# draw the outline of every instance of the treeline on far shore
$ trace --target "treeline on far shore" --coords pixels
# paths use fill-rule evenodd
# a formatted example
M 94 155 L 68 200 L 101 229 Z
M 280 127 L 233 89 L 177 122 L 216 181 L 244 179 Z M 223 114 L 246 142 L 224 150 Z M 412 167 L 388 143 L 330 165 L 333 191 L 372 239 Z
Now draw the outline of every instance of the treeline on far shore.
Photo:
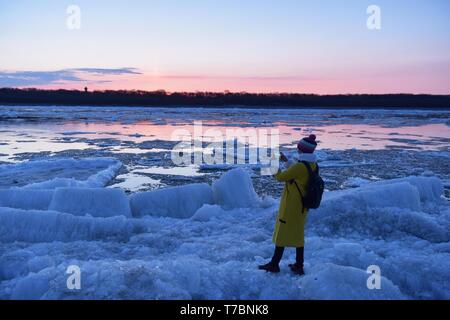
M 0 104 L 33 105 L 69 105 L 92 106 L 169 106 L 230 107 L 265 108 L 307 108 L 311 107 L 320 108 L 415 108 L 450 109 L 450 95 L 402 94 L 363 94 L 323 95 L 288 93 L 269 93 L 223 92 L 179 92 L 169 93 L 165 91 L 114 90 L 97 91 L 24 89 L 10 88 L 0 88 Z

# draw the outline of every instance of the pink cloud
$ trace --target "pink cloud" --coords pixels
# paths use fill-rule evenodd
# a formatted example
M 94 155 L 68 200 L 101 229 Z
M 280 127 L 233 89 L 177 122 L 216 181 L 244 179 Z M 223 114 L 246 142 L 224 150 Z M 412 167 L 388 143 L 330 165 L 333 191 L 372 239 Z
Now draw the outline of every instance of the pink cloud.
M 223 91 L 228 90 L 236 92 L 242 91 L 267 93 L 272 92 L 312 93 L 321 94 L 372 93 L 415 93 L 450 94 L 450 64 L 426 64 L 414 66 L 401 66 L 386 70 L 367 71 L 352 70 L 329 73 L 325 76 L 318 74 L 313 76 L 303 75 L 245 75 L 171 74 L 156 73 L 129 68 L 107 69 L 71 69 L 69 78 L 66 74 L 68 70 L 64 70 L 65 77 L 59 79 L 55 76 L 47 83 L 39 83 L 33 82 L 29 85 L 20 85 L 20 87 L 34 87 L 52 89 L 81 89 L 87 86 L 92 90 L 158 90 L 163 89 L 170 92 L 179 91 Z

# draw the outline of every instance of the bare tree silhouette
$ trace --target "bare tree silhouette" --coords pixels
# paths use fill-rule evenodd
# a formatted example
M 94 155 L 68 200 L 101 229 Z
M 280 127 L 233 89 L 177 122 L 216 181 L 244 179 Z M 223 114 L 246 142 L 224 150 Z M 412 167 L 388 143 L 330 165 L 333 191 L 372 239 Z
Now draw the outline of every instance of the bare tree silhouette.
M 221 107 L 235 107 L 240 106 L 250 108 L 375 108 L 427 108 L 450 109 L 450 95 L 383 94 L 379 95 L 364 94 L 346 95 L 325 95 L 282 93 L 263 94 L 259 93 L 235 92 L 179 92 L 169 93 L 163 90 L 151 91 L 129 90 L 131 91 L 120 90 L 92 91 L 87 94 L 89 88 L 85 87 L 84 91 L 70 90 L 49 90 L 6 88 L 0 89 L 0 104 L 41 104 L 64 105 L 103 105 L 154 106 L 169 106 L 180 107 L 184 106 Z

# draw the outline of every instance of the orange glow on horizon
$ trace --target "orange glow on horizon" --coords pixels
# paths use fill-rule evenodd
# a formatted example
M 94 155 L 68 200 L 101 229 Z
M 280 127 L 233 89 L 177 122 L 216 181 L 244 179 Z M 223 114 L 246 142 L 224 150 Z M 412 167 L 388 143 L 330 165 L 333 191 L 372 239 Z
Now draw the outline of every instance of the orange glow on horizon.
M 277 93 L 281 92 L 292 93 L 335 94 L 357 94 L 416 93 L 439 94 L 449 94 L 446 80 L 431 73 L 425 74 L 421 73 L 415 74 L 397 74 L 390 77 L 358 76 L 347 74 L 335 75 L 328 77 L 264 76 L 227 76 L 205 75 L 165 75 L 153 72 L 141 73 L 142 74 L 108 76 L 87 74 L 83 76 L 83 81 L 61 81 L 46 85 L 31 86 L 40 89 L 68 89 L 83 90 L 86 86 L 90 91 L 97 90 L 140 90 L 149 91 L 164 90 L 168 92 L 196 92 L 200 91 L 217 92 L 222 92 Z M 426 87 L 433 88 L 429 90 L 422 90 Z

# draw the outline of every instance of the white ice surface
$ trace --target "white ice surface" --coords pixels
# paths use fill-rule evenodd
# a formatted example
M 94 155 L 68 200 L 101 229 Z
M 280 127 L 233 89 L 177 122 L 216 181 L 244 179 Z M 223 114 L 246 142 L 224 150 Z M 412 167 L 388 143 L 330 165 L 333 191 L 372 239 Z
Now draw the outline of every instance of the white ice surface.
M 61 241 L 65 242 L 77 240 L 84 240 L 105 239 L 115 237 L 121 239 L 125 239 L 129 237 L 137 225 L 135 221 L 129 220 L 122 216 L 108 218 L 80 217 L 69 214 L 51 211 L 24 210 L 8 208 L 0 208 L 0 242 L 5 243 L 16 241 L 27 242 L 31 243 L 38 242 L 44 242 Z
M 129 201 L 124 191 L 120 189 L 101 188 L 57 188 L 54 192 L 52 200 L 49 206 L 49 210 L 69 213 L 80 216 L 85 215 L 90 215 L 96 217 L 103 217 L 120 216 L 131 217 L 131 213 Z
M 240 168 L 236 168 L 229 171 L 222 175 L 221 178 L 214 182 L 212 186 L 214 199 L 215 203 L 225 208 L 231 209 L 234 208 L 253 207 L 257 207 L 261 204 L 258 196 L 254 190 L 249 174 Z
M 48 208 L 52 199 L 54 191 L 52 190 L 28 190 L 15 188 L 13 189 L 0 189 L 0 207 L 8 207 L 29 210 L 33 209 L 38 210 L 48 210 Z
M 53 189 L 57 187 L 103 187 L 115 176 L 122 165 L 121 162 L 111 158 L 86 158 L 82 159 L 62 158 L 51 159 L 21 162 L 23 163 L 0 165 L 0 188 L 8 188 L 21 185 L 25 188 L 38 189 Z
M 341 185 L 345 188 L 349 188 L 360 187 L 370 183 L 370 180 L 358 177 L 352 177 L 350 178 L 349 178 Z
M 442 197 L 442 183 L 434 177 L 414 177 L 369 183 L 357 188 L 326 193 L 322 207 L 309 213 L 306 231 L 305 264 L 306 276 L 300 277 L 291 274 L 287 265 L 294 260 L 294 250 L 287 249 L 281 265 L 282 272 L 274 276 L 257 270 L 257 265 L 268 261 L 273 251 L 271 237 L 279 202 L 268 199 L 259 199 L 245 170 L 237 169 L 224 175 L 211 186 L 205 185 L 190 185 L 131 196 L 134 219 L 121 216 L 105 218 L 70 214 L 46 210 L 29 210 L 35 206 L 45 207 L 47 199 L 38 200 L 37 190 L 29 189 L 29 200 L 24 193 L 13 195 L 17 198 L 9 199 L 6 192 L 0 193 L 0 203 L 21 208 L 0 208 L 0 299 L 244 299 L 450 299 L 450 205 Z M 78 265 L 81 269 L 82 290 L 74 291 L 66 288 L 68 265 Z M 381 270 L 381 290 L 369 290 L 366 285 L 368 276 L 366 269 L 371 265 L 378 265 Z
M 213 203 L 213 195 L 211 187 L 206 184 L 192 184 L 190 185 L 171 187 L 149 192 L 142 192 L 131 195 L 130 202 L 133 216 L 140 217 L 147 215 L 171 217 L 176 218 L 190 218 L 196 211 L 198 209 L 205 204 L 209 204 Z

